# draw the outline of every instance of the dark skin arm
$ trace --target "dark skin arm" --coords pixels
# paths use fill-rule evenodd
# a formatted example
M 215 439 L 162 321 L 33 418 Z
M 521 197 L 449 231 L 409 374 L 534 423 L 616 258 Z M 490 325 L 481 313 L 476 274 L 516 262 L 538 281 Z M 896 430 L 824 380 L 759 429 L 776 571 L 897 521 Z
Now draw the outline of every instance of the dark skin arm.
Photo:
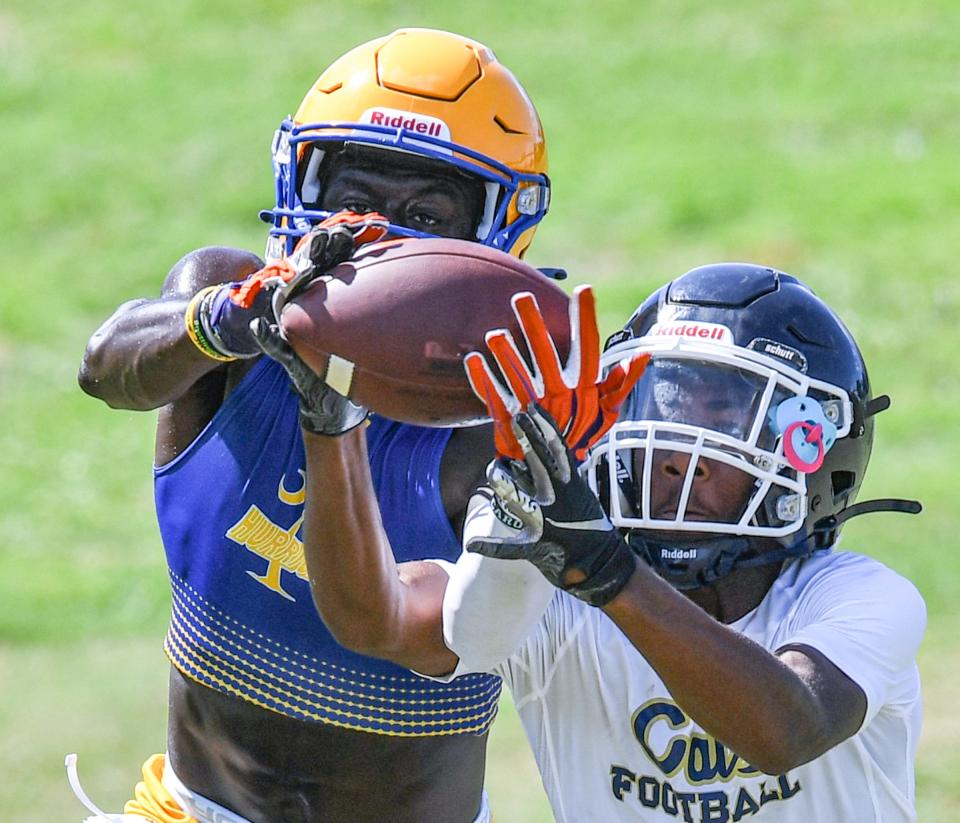
M 217 410 L 230 390 L 251 365 L 251 361 L 219 362 L 199 352 L 186 335 L 184 314 L 191 297 L 203 287 L 243 279 L 262 267 L 262 261 L 251 253 L 231 248 L 211 247 L 192 252 L 178 262 L 166 278 L 159 298 L 134 300 L 123 304 L 97 329 L 88 342 L 78 375 L 79 384 L 85 392 L 114 408 L 141 410 L 161 409 L 158 421 L 156 461 L 159 466 L 173 458 L 195 438 Z
M 137 410 L 151 410 L 178 400 L 204 377 L 225 365 L 202 354 L 190 341 L 185 330 L 184 313 L 191 296 L 205 286 L 242 279 L 262 267 L 262 260 L 250 253 L 230 248 L 204 248 L 191 253 L 177 263 L 166 278 L 159 298 L 134 300 L 124 303 L 97 329 L 88 342 L 78 377 L 82 390 L 113 407 Z
M 773 654 L 717 620 L 644 566 L 638 566 L 627 587 L 603 609 L 663 679 L 676 702 L 702 727 L 758 769 L 777 775 L 811 760 L 856 733 L 866 712 L 866 697 L 860 688 L 817 650 L 804 646 L 786 646 Z M 762 573 L 762 568 L 745 571 Z
M 440 675 L 453 671 L 459 658 L 444 645 L 442 634 L 442 603 L 448 575 L 435 564 L 420 562 L 397 564 L 382 527 L 378 505 L 373 491 L 363 430 L 362 426 L 338 437 L 323 437 L 304 432 L 307 480 L 303 543 L 314 601 L 325 624 L 341 645 L 367 655 L 384 658 L 425 674 Z

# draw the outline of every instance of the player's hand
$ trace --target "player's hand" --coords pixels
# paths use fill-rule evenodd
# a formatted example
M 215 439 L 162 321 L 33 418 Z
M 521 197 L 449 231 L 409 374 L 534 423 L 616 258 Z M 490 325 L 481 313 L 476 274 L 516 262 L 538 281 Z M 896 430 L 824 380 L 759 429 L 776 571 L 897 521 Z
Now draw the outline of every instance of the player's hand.
M 369 414 L 367 410 L 351 401 L 328 386 L 324 380 L 309 368 L 282 336 L 279 326 L 272 314 L 272 310 L 268 310 L 264 315 L 253 321 L 251 331 L 260 350 L 281 364 L 288 373 L 293 387 L 299 398 L 299 416 L 301 427 L 314 434 L 333 436 L 343 434 L 363 423 Z
M 487 485 L 478 491 L 471 502 L 464 528 L 464 545 L 467 550 L 502 559 L 526 559 L 533 563 L 552 584 L 595 606 L 605 605 L 625 587 L 636 566 L 636 556 L 605 514 L 596 496 L 577 471 L 576 460 L 556 425 L 543 410 L 531 405 L 527 412 L 522 412 L 514 417 L 514 435 L 524 454 L 524 461 L 497 459 L 488 466 Z
M 249 358 L 260 354 L 261 348 L 253 335 L 251 324 L 271 307 L 274 317 L 279 317 L 283 306 L 291 297 L 315 279 L 351 257 L 360 246 L 380 239 L 387 233 L 387 219 L 377 213 L 357 214 L 350 212 L 340 212 L 316 225 L 299 242 L 290 256 L 270 263 L 244 280 L 210 288 L 198 305 L 198 319 L 205 336 L 217 352 L 227 357 Z
M 536 373 L 532 375 L 519 353 L 511 334 L 505 330 L 496 330 L 486 334 L 486 342 L 507 382 L 509 390 L 496 379 L 482 354 L 471 352 L 465 359 L 468 377 L 475 392 L 485 404 L 493 421 L 498 456 L 521 460 L 524 454 L 512 429 L 513 416 L 534 402 L 554 420 L 565 441 L 578 460 L 583 460 L 590 447 L 600 440 L 614 422 L 624 401 L 646 367 L 650 355 L 638 355 L 615 366 L 600 380 L 600 342 L 593 291 L 589 286 L 579 286 L 570 303 L 570 352 L 565 368 L 561 367 L 556 349 L 534 296 L 527 292 L 516 295 L 512 300 L 513 310 L 519 320 Z

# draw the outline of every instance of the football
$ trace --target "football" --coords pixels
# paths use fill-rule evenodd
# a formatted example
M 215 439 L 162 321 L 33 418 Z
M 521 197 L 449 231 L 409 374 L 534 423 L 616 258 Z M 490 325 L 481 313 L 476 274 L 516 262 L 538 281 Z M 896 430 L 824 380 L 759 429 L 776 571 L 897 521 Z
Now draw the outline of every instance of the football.
M 370 246 L 309 285 L 283 308 L 281 322 L 284 334 L 299 356 L 334 388 L 377 414 L 402 422 L 433 426 L 473 425 L 486 419 L 485 407 L 472 392 L 463 365 L 464 356 L 473 350 L 489 354 L 484 342 L 485 333 L 496 328 L 509 328 L 529 363 L 523 336 L 510 303 L 514 294 L 526 291 L 534 293 L 563 363 L 569 351 L 570 337 L 567 294 L 537 269 L 501 251 L 467 241 L 450 239 L 389 240 Z

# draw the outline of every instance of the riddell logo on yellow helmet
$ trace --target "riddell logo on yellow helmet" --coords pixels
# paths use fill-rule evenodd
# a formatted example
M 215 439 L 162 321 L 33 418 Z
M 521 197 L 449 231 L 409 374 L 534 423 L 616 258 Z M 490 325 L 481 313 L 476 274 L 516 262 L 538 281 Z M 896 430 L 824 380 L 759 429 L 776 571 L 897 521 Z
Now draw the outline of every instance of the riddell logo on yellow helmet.
M 367 124 L 392 128 L 401 128 L 411 132 L 450 142 L 451 136 L 449 126 L 441 119 L 426 115 L 382 107 L 375 107 L 365 111 L 360 118 L 360 122 Z

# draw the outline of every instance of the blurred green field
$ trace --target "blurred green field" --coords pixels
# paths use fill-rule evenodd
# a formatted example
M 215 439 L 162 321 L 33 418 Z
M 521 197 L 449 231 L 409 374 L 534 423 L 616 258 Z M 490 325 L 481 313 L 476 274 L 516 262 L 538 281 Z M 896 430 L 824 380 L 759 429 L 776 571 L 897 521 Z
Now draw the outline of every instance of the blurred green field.
M 62 755 L 78 750 L 85 787 L 105 808 L 116 810 L 128 794 L 145 756 L 164 747 L 165 666 L 161 645 L 168 605 L 164 562 L 153 517 L 150 470 L 153 415 L 111 411 L 77 390 L 74 375 L 87 337 L 121 300 L 156 293 L 164 273 L 182 254 L 202 244 L 226 244 L 262 251 L 265 235 L 255 211 L 272 203 L 269 138 L 323 66 L 348 47 L 404 24 L 455 29 L 491 44 L 537 101 L 549 138 L 555 201 L 528 259 L 538 265 L 566 265 L 572 280 L 596 285 L 606 330 L 613 330 L 651 288 L 699 263 L 736 259 L 767 263 L 801 275 L 835 306 L 862 344 L 877 390 L 893 395 L 893 409 L 880 418 L 872 472 L 862 496 L 919 496 L 927 507 L 919 519 L 880 514 L 848 525 L 844 546 L 873 554 L 916 581 L 927 601 L 931 624 L 920 656 L 928 709 L 917 770 L 920 821 L 951 820 L 960 805 L 960 728 L 955 705 L 960 667 L 958 516 L 960 283 L 954 271 L 960 226 L 960 9 L 954 0 L 835 0 L 824 2 L 716 4 L 698 0 L 449 5 L 438 0 L 359 0 L 341 5 L 174 0 L 161 4 L 8 0 L 0 8 L 0 198 L 4 257 L 0 272 L 0 806 L 17 823 L 80 820 L 83 814 L 63 779 Z M 508 703 L 493 735 L 489 771 L 497 823 L 536 823 L 550 819 L 522 733 Z

